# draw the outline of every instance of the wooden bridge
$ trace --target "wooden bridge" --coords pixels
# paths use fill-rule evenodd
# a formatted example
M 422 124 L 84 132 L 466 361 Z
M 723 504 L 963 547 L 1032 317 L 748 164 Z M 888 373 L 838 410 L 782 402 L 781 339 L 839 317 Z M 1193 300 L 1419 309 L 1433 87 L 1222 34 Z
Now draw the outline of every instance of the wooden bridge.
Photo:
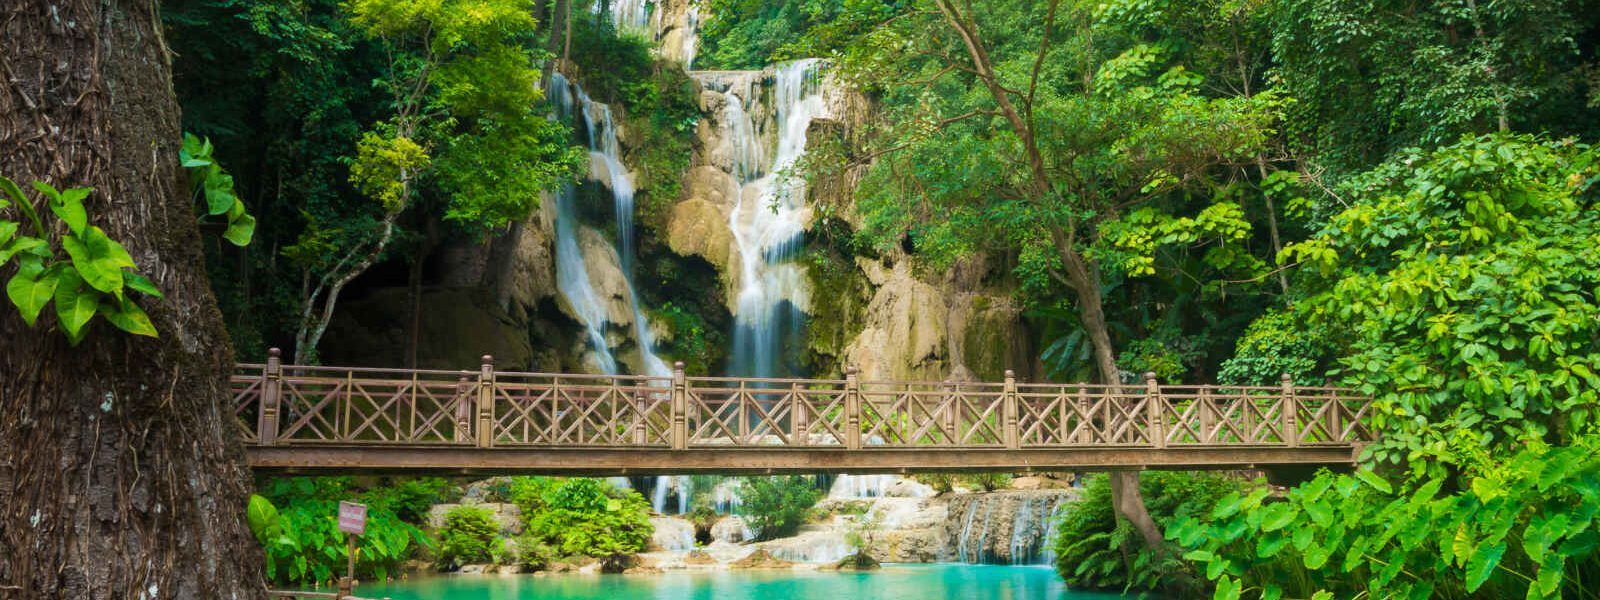
M 1001 383 L 862 381 L 851 368 L 844 379 L 777 379 L 685 376 L 680 362 L 671 377 L 552 374 L 497 371 L 487 355 L 477 371 L 412 370 L 282 365 L 275 348 L 266 364 L 240 364 L 232 379 L 235 411 L 252 468 L 280 472 L 327 471 L 621 475 L 716 473 L 977 471 L 1252 468 L 1348 465 L 1371 434 L 1364 424 L 1371 400 L 1344 388 L 1293 385 L 1286 375 L 1280 386 L 1162 385 L 1149 373 L 1141 385 L 1020 383 L 1009 373 Z

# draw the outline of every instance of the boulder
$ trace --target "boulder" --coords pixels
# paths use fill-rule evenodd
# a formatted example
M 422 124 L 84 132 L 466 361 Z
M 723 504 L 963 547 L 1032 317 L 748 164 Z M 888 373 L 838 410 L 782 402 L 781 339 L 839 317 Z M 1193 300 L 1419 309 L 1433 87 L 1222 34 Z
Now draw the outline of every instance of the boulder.
M 743 558 L 732 562 L 728 565 L 733 568 L 746 569 L 773 568 L 793 568 L 794 562 L 780 559 L 773 556 L 764 548 L 760 548 Z
M 697 196 L 674 205 L 667 227 L 667 243 L 674 253 L 686 256 L 701 256 L 723 273 L 727 271 L 737 251 L 732 232 L 728 226 L 727 215 L 710 201 Z
M 720 519 L 713 524 L 710 531 L 713 541 L 719 541 L 731 543 L 737 543 L 751 541 L 754 536 L 751 529 L 743 518 L 739 516 L 728 516 Z
M 878 561 L 865 553 L 858 551 L 836 562 L 821 568 L 827 570 L 869 571 L 880 569 L 881 565 Z

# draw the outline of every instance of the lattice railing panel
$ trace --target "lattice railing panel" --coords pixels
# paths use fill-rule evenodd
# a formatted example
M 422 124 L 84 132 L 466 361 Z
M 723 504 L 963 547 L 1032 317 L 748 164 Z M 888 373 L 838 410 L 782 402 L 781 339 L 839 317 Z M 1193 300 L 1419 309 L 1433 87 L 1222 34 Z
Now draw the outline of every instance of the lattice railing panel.
M 1097 447 L 1342 446 L 1371 441 L 1370 399 L 1345 388 L 1300 386 L 1253 387 L 1138 384 L 1111 385 L 1017 383 L 1008 377 L 1006 384 L 892 381 L 823 380 L 708 377 L 658 377 L 497 372 L 487 362 L 477 372 L 280 366 L 275 353 L 267 365 L 242 365 L 229 382 L 240 436 L 251 444 L 316 444 L 686 448 L 693 447 L 1090 448 Z

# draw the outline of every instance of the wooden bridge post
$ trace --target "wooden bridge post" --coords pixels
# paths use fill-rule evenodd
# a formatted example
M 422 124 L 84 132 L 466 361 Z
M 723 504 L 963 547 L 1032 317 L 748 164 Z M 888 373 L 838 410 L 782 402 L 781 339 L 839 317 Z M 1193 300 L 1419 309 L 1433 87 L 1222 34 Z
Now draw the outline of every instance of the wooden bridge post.
M 846 368 L 845 401 L 846 423 L 846 446 L 850 449 L 860 449 L 862 445 L 861 418 L 861 398 L 859 389 L 858 372 L 857 368 L 853 365 Z
M 1019 415 L 1018 394 L 1014 371 L 1009 369 L 1005 371 L 1005 379 L 1002 396 L 1004 419 L 1004 437 L 1005 447 L 1011 449 L 1020 449 L 1020 433 L 1018 429 Z
M 482 355 L 478 387 L 477 447 L 488 448 L 493 446 L 495 422 L 495 377 L 493 359 L 492 355 Z
M 456 395 L 458 400 L 455 407 L 455 423 L 454 442 L 462 444 L 471 443 L 475 440 L 472 435 L 472 425 L 476 402 L 473 394 L 475 385 L 471 380 L 471 372 L 463 369 L 458 378 Z
M 1299 433 L 1297 425 L 1297 412 L 1293 382 L 1290 374 L 1284 372 L 1281 376 L 1281 404 L 1280 413 L 1283 441 L 1290 447 L 1297 447 L 1299 443 Z
M 258 443 L 263 446 L 276 446 L 281 399 L 281 349 L 273 347 L 269 349 L 267 362 L 264 368 L 261 392 L 261 401 L 257 424 Z
M 1147 413 L 1149 420 L 1148 430 L 1153 446 L 1158 449 L 1166 447 L 1165 422 L 1165 411 L 1163 405 L 1163 401 L 1154 372 L 1146 372 L 1144 376 L 1146 387 L 1146 395 Z
M 671 448 L 678 450 L 686 449 L 688 441 L 687 407 L 687 386 L 683 362 L 674 362 L 671 390 L 670 414 L 671 418 Z
M 791 419 L 790 444 L 798 446 L 805 446 L 809 444 L 809 404 L 805 396 L 802 392 L 802 385 L 794 382 L 791 386 Z
M 645 396 L 642 391 L 635 390 L 634 404 L 635 410 L 633 429 L 633 444 L 637 446 L 642 446 L 646 445 L 646 414 L 647 408 Z

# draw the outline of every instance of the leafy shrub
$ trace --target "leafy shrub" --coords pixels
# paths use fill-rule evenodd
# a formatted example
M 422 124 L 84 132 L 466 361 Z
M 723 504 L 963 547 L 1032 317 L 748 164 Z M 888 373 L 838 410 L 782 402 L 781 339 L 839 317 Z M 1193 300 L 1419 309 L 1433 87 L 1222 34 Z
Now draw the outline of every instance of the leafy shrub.
M 600 559 L 608 571 L 621 567 L 625 559 L 643 550 L 654 531 L 648 519 L 649 506 L 642 496 L 632 489 L 617 489 L 605 481 L 591 478 L 551 479 L 528 478 L 521 483 L 513 482 L 513 498 L 521 507 L 525 504 L 533 508 L 533 512 L 525 512 L 529 534 L 537 541 L 546 544 L 562 556 L 587 556 Z M 531 496 L 535 490 L 540 492 L 536 501 Z
M 516 564 L 530 570 L 535 570 L 545 568 L 557 557 L 556 550 L 541 537 L 531 532 L 525 532 L 512 540 L 515 550 L 513 558 Z
M 477 506 L 458 506 L 449 510 L 445 515 L 443 524 L 438 532 L 439 542 L 438 562 L 443 565 L 459 566 L 464 564 L 485 562 L 491 559 L 491 552 L 498 549 L 497 540 L 499 529 L 491 509 Z
M 1600 591 L 1600 484 L 1600 436 L 1591 435 L 1575 446 L 1549 447 L 1538 443 L 1504 461 L 1491 461 L 1464 478 L 1460 490 L 1444 491 L 1447 479 L 1425 477 L 1408 481 L 1398 489 L 1369 470 L 1352 475 L 1323 474 L 1290 492 L 1285 502 L 1268 502 L 1263 489 L 1246 495 L 1230 494 L 1205 519 L 1182 517 L 1166 533 L 1190 551 L 1184 556 L 1203 565 L 1206 576 L 1217 583 L 1216 598 L 1264 597 L 1375 598 L 1588 598 Z
M 813 507 L 822 496 L 813 477 L 799 475 L 744 478 L 742 485 L 742 513 L 759 538 L 768 540 L 789 535 L 795 532 L 809 517 Z
M 1328 341 L 1324 332 L 1308 330 L 1290 311 L 1273 310 L 1252 321 L 1237 342 L 1234 356 L 1222 363 L 1217 377 L 1221 383 L 1235 385 L 1278 385 L 1283 374 L 1289 374 L 1296 382 L 1307 383 L 1320 376 L 1320 365 L 1329 352 Z
M 1294 320 L 1335 343 L 1341 377 L 1377 398 L 1368 423 L 1382 434 L 1367 452 L 1376 462 L 1436 469 L 1459 462 L 1457 436 L 1476 437 L 1476 446 L 1509 452 L 1533 439 L 1561 446 L 1567 434 L 1594 420 L 1600 389 L 1600 296 L 1600 252 L 1595 251 L 1600 223 L 1596 187 L 1600 154 L 1585 146 L 1524 136 L 1493 135 L 1469 138 L 1432 152 L 1414 151 L 1357 179 L 1347 208 L 1312 239 L 1285 247 L 1282 259 L 1298 261 L 1310 297 L 1294 305 Z
M 943 494 L 952 491 L 958 475 L 951 473 L 923 473 L 912 476 L 916 480 L 934 489 L 936 493 Z
M 1013 477 L 1010 473 L 994 472 L 977 473 L 958 476 L 958 481 L 966 486 L 987 491 L 992 491 L 1009 487 Z
M 1069 587 L 1093 589 L 1154 590 L 1163 589 L 1186 597 L 1197 593 L 1196 584 L 1176 554 L 1168 549 L 1153 550 L 1144 547 L 1132 526 L 1119 519 L 1113 509 L 1109 480 L 1104 476 L 1095 476 L 1089 480 L 1080 499 L 1062 510 L 1054 529 L 1055 567 Z M 1141 490 L 1151 517 L 1160 525 L 1194 515 L 1205 515 L 1219 498 L 1237 491 L 1247 484 L 1229 476 L 1205 473 L 1153 472 L 1141 476 Z
M 301 481 L 287 486 L 314 493 L 310 495 L 287 495 L 281 501 L 281 510 L 267 497 L 253 494 L 246 511 L 248 524 L 264 551 L 267 578 L 278 583 L 299 584 L 328 581 L 344 571 L 347 560 L 346 534 L 338 531 L 337 521 L 338 501 L 324 495 L 344 492 L 342 481 L 324 482 Z M 356 573 L 358 577 L 383 580 L 419 548 L 426 548 L 432 543 L 420 529 L 399 519 L 393 512 L 382 507 L 369 506 L 366 533 L 357 537 L 357 556 Z
M 453 487 L 449 481 L 439 477 L 421 477 L 385 481 L 383 485 L 368 490 L 362 494 L 362 500 L 370 506 L 383 506 L 393 511 L 399 518 L 409 523 L 420 525 L 426 523 L 431 507 L 447 500 L 447 492 Z

